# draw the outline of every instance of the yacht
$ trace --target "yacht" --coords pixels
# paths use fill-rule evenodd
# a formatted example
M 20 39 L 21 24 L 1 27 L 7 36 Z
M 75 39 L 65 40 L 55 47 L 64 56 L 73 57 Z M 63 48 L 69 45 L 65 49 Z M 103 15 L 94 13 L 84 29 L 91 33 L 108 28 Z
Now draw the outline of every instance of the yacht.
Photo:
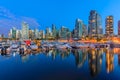
M 72 47 L 68 44 L 66 43 L 65 43 L 60 43 L 56 46 L 58 50 L 59 49 L 68 49 Z
M 15 52 L 19 51 L 19 45 L 16 43 L 12 43 L 10 46 L 11 51 L 15 51 Z
M 35 43 L 31 43 L 30 47 L 32 51 L 33 50 L 35 51 L 38 50 L 38 47 Z
M 2 48 L 2 43 L 0 43 L 0 53 L 1 51 L 3 47 Z

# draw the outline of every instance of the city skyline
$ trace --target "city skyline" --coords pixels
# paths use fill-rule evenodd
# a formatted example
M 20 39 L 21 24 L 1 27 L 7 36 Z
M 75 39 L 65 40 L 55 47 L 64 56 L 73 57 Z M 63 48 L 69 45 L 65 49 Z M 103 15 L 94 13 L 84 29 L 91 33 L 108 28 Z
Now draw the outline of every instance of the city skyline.
M 0 23 L 0 27 L 4 28 L 3 29 L 2 31 L 1 29 L 1 33 L 3 33 L 3 30 L 10 31 L 5 28 L 6 27 L 10 29 L 14 26 L 10 26 L 15 22 L 15 26 L 17 24 L 17 26 L 15 27 L 21 28 L 21 23 L 19 23 L 17 22 L 25 21 L 29 23 L 31 28 L 36 28 L 40 29 L 45 30 L 45 28 L 51 26 L 51 24 L 54 24 L 58 27 L 56 28 L 60 28 L 62 25 L 68 27 L 71 31 L 74 27 L 74 25 L 76 18 L 77 18 L 81 19 L 88 27 L 88 20 L 89 12 L 92 10 L 96 10 L 102 17 L 102 26 L 104 30 L 103 32 L 105 33 L 105 18 L 110 15 L 112 15 L 114 18 L 114 33 L 117 34 L 118 32 L 117 28 L 118 22 L 119 19 L 120 21 L 120 15 L 118 15 L 119 11 L 115 9 L 118 8 L 119 8 L 119 4 L 118 4 L 120 1 L 117 0 L 117 1 L 108 0 L 104 1 L 95 1 L 97 0 L 89 1 L 87 0 L 83 1 L 79 0 L 71 1 L 64 1 L 62 0 L 58 2 L 59 1 L 53 1 L 55 0 L 49 1 L 50 0 L 40 1 L 36 0 L 34 1 L 22 0 L 18 2 L 14 0 L 10 1 L 5 1 L 7 0 L 0 2 L 0 12 L 2 12 L 0 15 L 1 20 Z M 13 18 L 13 17 L 17 18 L 16 23 Z M 13 21 L 11 21 L 7 18 L 11 18 L 11 16 Z M 29 3 L 26 7 L 25 5 L 28 1 Z M 46 5 L 50 7 L 49 8 L 47 7 L 46 6 Z M 21 7 L 20 4 L 23 4 Z M 10 4 L 12 5 L 7 5 Z M 73 6 L 70 5 L 72 4 Z M 91 5 L 94 4 L 96 5 Z M 4 11 L 4 16 L 3 14 Z M 9 12 L 9 16 L 8 14 Z M 32 25 L 31 23 L 32 21 Z M 2 26 L 6 26 L 4 27 Z M 60 5 L 61 4 L 63 5 Z M 75 4 L 77 5 L 74 5 Z
M 120 80 L 120 34 L 120 0 L 1 0 L 0 3 L 0 66 L 1 64 L 0 80 L 105 80 Z

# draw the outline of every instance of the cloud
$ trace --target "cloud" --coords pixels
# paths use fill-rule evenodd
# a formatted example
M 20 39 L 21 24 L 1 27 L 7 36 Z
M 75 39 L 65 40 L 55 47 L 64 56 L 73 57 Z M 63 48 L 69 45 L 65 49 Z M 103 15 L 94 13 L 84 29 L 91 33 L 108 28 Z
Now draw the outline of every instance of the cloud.
M 28 23 L 31 29 L 32 28 L 38 28 L 40 26 L 36 19 L 29 17 L 23 16 L 19 16 L 14 14 L 7 9 L 3 7 L 0 7 L 0 26 L 1 30 L 0 28 L 0 34 L 3 34 L 7 35 L 9 31 L 12 27 L 17 27 L 15 28 L 21 29 L 21 24 L 23 21 Z
M 15 19 L 15 15 L 13 14 L 7 9 L 3 7 L 0 7 L 0 17 L 8 19 Z

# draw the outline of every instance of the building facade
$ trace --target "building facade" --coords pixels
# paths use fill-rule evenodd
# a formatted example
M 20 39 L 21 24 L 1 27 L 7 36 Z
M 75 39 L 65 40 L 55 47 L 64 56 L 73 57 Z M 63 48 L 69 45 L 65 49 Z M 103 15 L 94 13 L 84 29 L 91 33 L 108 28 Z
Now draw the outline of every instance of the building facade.
M 106 36 L 113 36 L 114 34 L 113 30 L 113 26 L 114 22 L 113 21 L 113 16 L 108 16 L 105 21 L 106 25 L 106 27 L 105 32 Z
M 35 39 L 39 39 L 39 30 L 37 29 L 35 29 L 34 36 L 35 34 Z
M 45 37 L 44 31 L 42 30 L 40 30 L 39 35 L 40 35 L 40 39 L 44 39 Z
M 22 39 L 29 39 L 29 25 L 25 22 L 23 22 L 22 25 Z
M 55 25 L 53 23 L 52 26 L 52 35 L 54 39 L 57 37 L 57 29 Z
M 48 26 L 48 28 L 46 28 L 46 32 L 45 35 L 46 39 L 52 39 L 52 37 L 53 39 L 51 30 Z
M 29 39 L 33 39 L 31 40 L 35 39 L 35 37 L 34 30 L 29 29 Z
M 118 34 L 120 37 L 120 19 L 118 22 Z
M 88 34 L 87 26 L 84 24 L 83 27 L 83 32 L 82 37 L 85 38 Z
M 16 39 L 16 31 L 17 31 L 15 27 L 13 27 L 11 31 L 12 37 L 14 39 Z
M 78 19 L 76 19 L 75 28 L 74 32 L 75 30 L 74 34 L 74 38 L 78 38 L 78 39 L 82 38 L 83 34 L 83 28 L 84 24 L 82 20 Z
M 59 32 L 60 39 L 64 39 L 65 40 L 69 39 L 71 34 L 70 33 L 69 29 L 63 26 L 62 26 Z
M 102 36 L 103 32 L 102 25 L 101 26 L 102 22 L 101 17 L 97 12 L 96 10 L 91 10 L 90 13 L 88 24 L 88 33 L 89 37 L 94 38 L 100 38 Z
M 16 33 L 16 39 L 21 39 L 22 35 L 21 37 L 21 30 L 17 30 Z

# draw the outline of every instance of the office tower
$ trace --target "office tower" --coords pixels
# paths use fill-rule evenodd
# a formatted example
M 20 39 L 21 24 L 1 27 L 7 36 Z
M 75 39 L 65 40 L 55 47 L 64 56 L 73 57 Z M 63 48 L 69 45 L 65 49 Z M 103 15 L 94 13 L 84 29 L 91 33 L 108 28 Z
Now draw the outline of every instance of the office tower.
M 16 39 L 21 39 L 21 30 L 17 30 L 16 33 Z
M 52 37 L 52 33 L 49 27 L 47 27 L 46 30 L 46 34 L 45 35 L 46 39 L 51 39 Z
M 102 26 L 101 25 L 101 21 L 102 23 L 101 16 L 96 12 L 98 11 L 92 10 L 91 9 L 88 23 L 88 31 L 89 37 L 94 38 L 100 38 L 102 36 L 103 32 Z
M 22 22 L 22 39 L 29 39 L 29 26 L 26 22 Z
M 87 27 L 84 23 L 83 28 L 83 30 L 82 37 L 86 37 L 88 34 Z
M 37 29 L 36 28 L 34 33 L 35 35 L 35 39 L 38 39 L 39 37 L 39 30 Z
M 120 19 L 118 22 L 118 34 L 120 37 Z
M 11 31 L 12 37 L 14 39 L 16 39 L 16 28 L 14 26 Z
M 8 32 L 8 37 L 11 38 L 12 38 L 12 30 L 11 28 L 9 34 Z
M 56 38 L 57 34 L 57 30 L 55 25 L 53 23 L 52 25 L 52 35 L 54 39 Z
M 34 30 L 29 29 L 29 39 L 32 39 L 32 41 L 35 37 Z
M 10 32 L 8 34 L 8 38 L 12 38 Z
M 84 25 L 82 20 L 78 19 L 76 19 L 75 27 L 74 38 L 76 38 L 80 39 L 82 37 L 83 33 L 83 27 Z
M 0 37 L 3 38 L 6 36 L 3 34 L 1 34 Z
M 59 32 L 60 36 L 60 39 L 66 39 L 70 38 L 70 36 L 69 31 L 70 33 L 69 29 L 63 26 L 62 26 Z
M 106 31 L 105 29 L 106 36 L 113 36 L 114 35 L 113 32 L 114 34 L 113 29 L 113 23 L 114 25 L 113 20 L 113 16 L 108 16 L 106 19 Z
M 39 35 L 40 39 L 44 39 L 45 38 L 44 35 L 45 37 L 44 32 L 43 30 L 40 30 Z

